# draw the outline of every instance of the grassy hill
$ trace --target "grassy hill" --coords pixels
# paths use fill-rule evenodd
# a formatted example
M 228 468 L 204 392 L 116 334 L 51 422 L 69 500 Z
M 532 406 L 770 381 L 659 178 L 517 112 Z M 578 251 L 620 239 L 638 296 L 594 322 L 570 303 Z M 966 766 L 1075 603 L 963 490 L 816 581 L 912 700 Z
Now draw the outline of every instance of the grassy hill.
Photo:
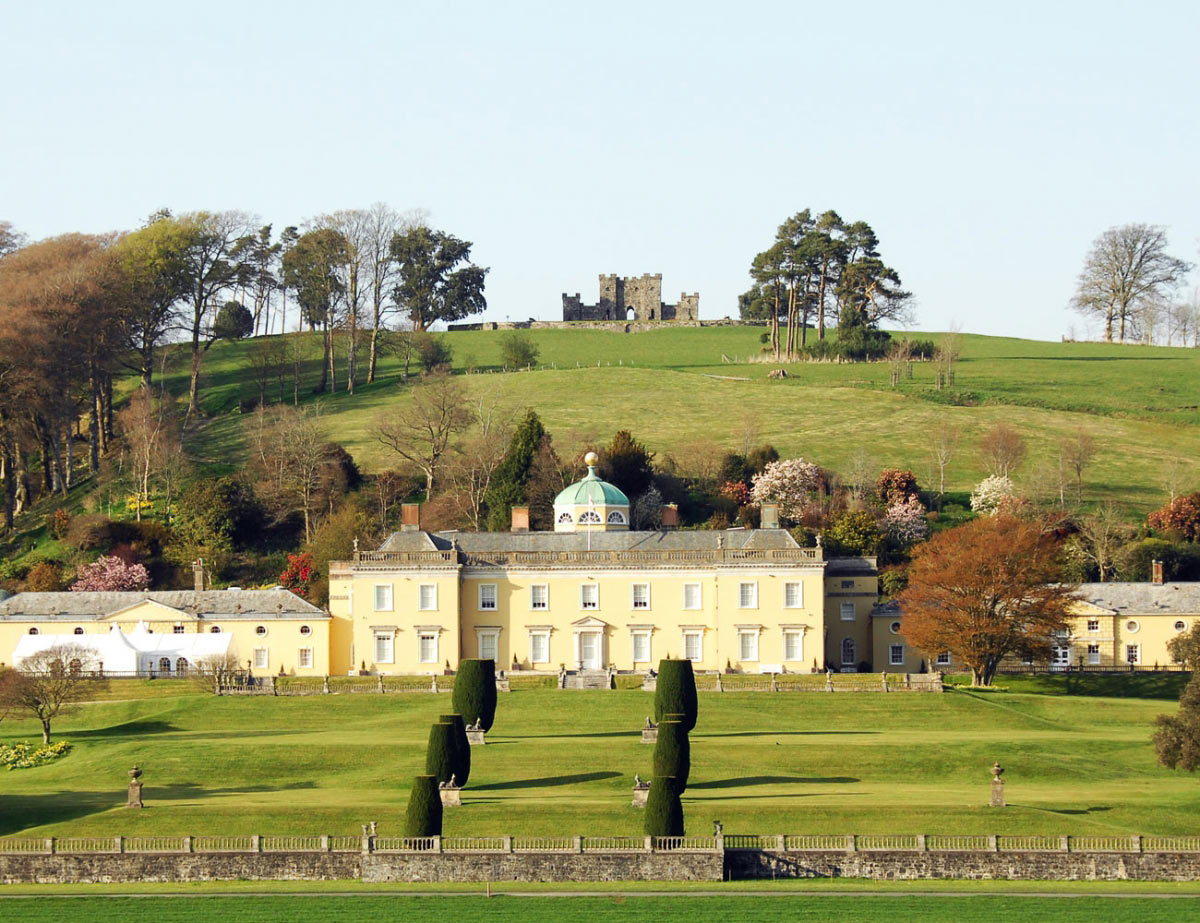
M 730 448 L 742 445 L 749 427 L 757 441 L 770 441 L 784 454 L 799 454 L 837 470 L 862 449 L 879 465 L 911 467 L 926 484 L 934 479 L 926 434 L 944 419 L 961 426 L 963 435 L 958 455 L 947 471 L 951 490 L 969 490 L 984 474 L 975 449 L 980 434 L 997 420 L 1007 421 L 1027 435 L 1031 455 L 1016 477 L 1030 486 L 1039 466 L 1056 466 L 1058 439 L 1080 426 L 1094 436 L 1099 451 L 1086 476 L 1085 499 L 1094 502 L 1111 497 L 1141 514 L 1162 503 L 1161 475 L 1173 458 L 1189 467 L 1193 486 L 1200 477 L 1200 350 L 1036 341 L 965 335 L 954 390 L 937 391 L 932 363 L 915 363 L 913 378 L 892 389 L 887 363 L 797 363 L 788 367 L 790 377 L 782 382 L 766 378 L 775 365 L 746 360 L 759 354 L 761 327 L 670 328 L 631 335 L 594 329 L 546 329 L 527 332 L 540 348 L 540 369 L 528 372 L 499 372 L 503 331 L 465 331 L 442 334 L 453 350 L 455 367 L 472 393 L 487 390 L 501 393 L 514 407 L 535 407 L 559 443 L 569 448 L 588 440 L 606 441 L 616 429 L 628 428 L 660 455 L 673 454 L 687 471 L 689 446 L 710 439 Z M 204 409 L 210 418 L 190 446 L 196 456 L 215 462 L 235 461 L 245 450 L 238 402 L 258 396 L 248 357 L 251 342 L 214 345 L 203 369 Z M 327 430 L 369 471 L 395 466 L 396 460 L 372 435 L 374 420 L 411 398 L 396 360 L 384 359 L 378 381 L 352 395 L 301 396 L 307 402 L 320 401 Z M 168 386 L 185 390 L 187 358 L 180 349 L 168 367 Z M 304 380 L 309 389 L 319 373 L 320 341 L 311 336 Z
M 1014 677 L 1011 691 L 922 694 L 703 693 L 692 743 L 691 781 L 684 797 L 689 832 L 706 833 L 717 818 L 729 833 L 856 833 L 1193 834 L 1200 814 L 1195 778 L 1157 767 L 1149 737 L 1155 715 L 1176 708 L 1171 700 L 1020 693 Z M 448 695 L 418 694 L 219 698 L 178 687 L 146 699 L 131 696 L 154 683 L 115 682 L 113 700 L 92 704 L 56 724 L 56 737 L 71 741 L 75 750 L 51 765 L 5 773 L 0 835 L 356 833 L 362 821 L 379 820 L 382 834 L 399 831 L 411 777 L 422 770 L 429 724 L 448 709 Z M 652 748 L 639 744 L 639 729 L 653 703 L 642 691 L 588 692 L 523 689 L 503 695 L 487 747 L 475 748 L 465 807 L 446 813 L 446 835 L 639 834 L 643 815 L 629 804 L 633 774 L 649 774 Z M 124 810 L 125 771 L 135 763 L 143 768 L 147 811 Z M 989 766 L 997 759 L 1006 767 L 1008 810 L 988 809 Z M 8 719 L 0 727 L 1 742 L 38 739 L 35 723 Z

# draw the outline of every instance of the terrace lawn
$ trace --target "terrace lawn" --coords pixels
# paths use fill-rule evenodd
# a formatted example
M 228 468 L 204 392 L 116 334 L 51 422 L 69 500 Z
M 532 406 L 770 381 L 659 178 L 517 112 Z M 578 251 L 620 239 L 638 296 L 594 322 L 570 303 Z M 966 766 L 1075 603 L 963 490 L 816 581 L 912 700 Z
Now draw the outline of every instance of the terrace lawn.
M 1150 737 L 1154 715 L 1175 709 L 1170 700 L 1012 692 L 978 694 L 704 693 L 693 741 L 692 780 L 684 798 L 689 833 L 705 834 L 719 818 L 729 833 L 1194 834 L 1200 824 L 1200 779 L 1156 767 Z M 96 703 L 56 725 L 56 736 L 76 746 L 68 756 L 44 767 L 4 773 L 0 809 L 0 835 L 357 833 L 362 822 L 377 820 L 382 834 L 399 833 L 410 777 L 421 771 L 428 724 L 450 707 L 448 695 L 419 694 L 220 698 L 171 690 L 162 697 L 135 698 L 142 683 L 122 699 Z M 489 745 L 477 749 L 464 807 L 446 812 L 445 835 L 640 834 L 642 813 L 628 806 L 633 773 L 649 774 L 651 748 L 638 743 L 638 731 L 653 703 L 642 691 L 588 692 L 521 690 L 503 695 Z M 1009 809 L 987 808 L 989 766 L 998 759 L 1007 769 Z M 135 763 L 144 768 L 146 811 L 124 809 L 126 770 Z M 0 725 L 0 741 L 37 740 L 34 724 L 10 719 Z

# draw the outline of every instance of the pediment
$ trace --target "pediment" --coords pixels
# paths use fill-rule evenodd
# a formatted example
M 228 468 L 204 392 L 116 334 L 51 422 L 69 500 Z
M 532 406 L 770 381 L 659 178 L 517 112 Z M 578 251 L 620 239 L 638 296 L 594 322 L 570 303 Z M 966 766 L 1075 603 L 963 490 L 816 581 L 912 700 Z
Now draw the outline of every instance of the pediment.
M 603 630 L 609 628 L 609 624 L 593 616 L 589 616 L 580 619 L 571 623 L 573 628 L 577 630 Z
M 1113 615 L 1117 614 L 1115 610 L 1092 603 L 1081 600 L 1074 602 L 1071 608 L 1072 614 L 1078 616 L 1105 615 Z
M 181 621 L 195 621 L 195 616 L 191 614 L 151 599 L 145 599 L 123 607 L 105 615 L 103 620 L 112 621 L 162 621 L 166 620 Z

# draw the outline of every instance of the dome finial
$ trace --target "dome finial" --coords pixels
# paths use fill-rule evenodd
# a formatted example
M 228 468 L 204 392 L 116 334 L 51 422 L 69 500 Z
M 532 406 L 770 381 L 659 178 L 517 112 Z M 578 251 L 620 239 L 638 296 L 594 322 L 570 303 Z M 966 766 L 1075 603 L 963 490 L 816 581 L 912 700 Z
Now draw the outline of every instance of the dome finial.
M 598 456 L 596 452 L 592 451 L 588 451 L 584 457 L 585 464 L 589 467 L 595 467 L 598 462 Z

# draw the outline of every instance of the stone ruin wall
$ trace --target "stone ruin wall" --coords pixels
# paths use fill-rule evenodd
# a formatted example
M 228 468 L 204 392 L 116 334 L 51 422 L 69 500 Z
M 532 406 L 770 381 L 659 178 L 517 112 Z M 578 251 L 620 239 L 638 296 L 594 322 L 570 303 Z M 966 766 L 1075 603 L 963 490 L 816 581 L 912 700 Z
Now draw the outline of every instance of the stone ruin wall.
M 662 301 L 662 274 L 658 273 L 619 278 L 616 274 L 599 275 L 599 299 L 595 305 L 584 304 L 579 293 L 572 296 L 563 292 L 563 322 L 592 321 L 698 321 L 699 293 L 681 293 L 678 304 L 667 304 Z M 633 319 L 627 316 L 633 311 Z

